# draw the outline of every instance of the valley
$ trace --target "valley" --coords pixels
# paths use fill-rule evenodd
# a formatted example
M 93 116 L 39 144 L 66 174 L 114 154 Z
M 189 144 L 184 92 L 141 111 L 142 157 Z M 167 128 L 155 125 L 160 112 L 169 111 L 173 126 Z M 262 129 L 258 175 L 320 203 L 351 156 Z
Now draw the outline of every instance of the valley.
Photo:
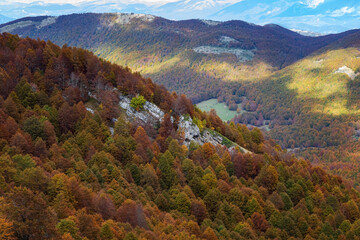
M 251 114 L 252 113 L 247 110 L 245 110 L 243 104 L 241 103 L 237 104 L 236 110 L 230 110 L 228 106 L 224 103 L 219 103 L 217 99 L 208 99 L 210 100 L 203 101 L 195 105 L 200 109 L 203 111 L 208 112 L 209 112 L 213 109 L 214 109 L 216 113 L 222 120 L 226 122 L 230 121 L 236 117 L 236 116 L 240 116 L 245 113 L 247 113 Z M 246 124 L 247 127 L 252 128 L 256 127 L 266 132 L 270 131 L 269 124 L 270 120 L 262 120 L 262 123 L 258 122 L 256 126 L 251 124 Z M 231 106 L 234 108 L 234 105 Z M 246 99 L 243 100 L 246 101 Z
M 360 6 L 359 1 L 313 0 L 160 0 L 81 0 L 5 0 L 0 3 L 0 240 L 7 240 L 248 240 L 360 240 L 360 30 L 359 26 Z
M 240 114 L 243 112 L 245 112 L 246 111 L 242 109 L 241 104 L 236 105 L 238 106 L 237 109 L 241 109 L 238 113 L 238 110 L 230 110 L 228 106 L 224 103 L 219 103 L 217 99 L 208 99 L 210 100 L 203 101 L 195 105 L 203 111 L 209 112 L 212 109 L 214 109 L 219 117 L 224 121 L 229 121 L 235 117 L 235 115 Z
M 129 69 L 98 58 L 86 49 L 65 46 L 60 47 L 52 43 L 4 33 L 0 35 L 0 221 L 0 237 L 7 240 L 18 239 L 126 239 L 212 239 L 216 240 L 235 239 L 286 239 L 295 238 L 302 239 L 332 237 L 351 238 L 358 235 L 360 193 L 348 182 L 284 151 L 272 140 L 266 140 L 258 128 L 250 129 L 244 125 L 223 122 L 214 111 L 206 113 L 196 108 L 186 96 L 168 92 L 165 88 Z M 213 98 L 209 103 L 216 104 Z
M 102 14 L 89 14 L 62 15 L 53 21 L 51 17 L 40 17 L 21 19 L 0 26 L 1 32 L 10 28 L 13 33 L 36 38 L 51 40 L 60 45 L 65 44 L 87 48 L 106 60 L 126 66 L 179 94 L 185 93 L 195 104 L 208 105 L 205 101 L 217 98 L 221 103 L 211 102 L 223 120 L 244 124 L 251 128 L 255 126 L 263 129 L 266 137 L 275 139 L 283 149 L 290 148 L 298 148 L 307 149 L 298 154 L 318 163 L 318 154 L 323 156 L 322 164 L 325 169 L 333 169 L 334 161 L 327 156 L 337 156 L 338 161 L 356 165 L 357 159 L 353 152 L 360 147 L 354 136 L 357 129 L 359 116 L 357 91 L 359 66 L 358 40 L 359 30 L 352 30 L 344 33 L 313 37 L 304 36 L 273 24 L 260 26 L 240 21 L 216 22 L 196 20 L 173 21 L 150 15 Z M 355 172 L 356 167 L 348 167 L 350 173 L 335 172 L 358 183 L 360 179 Z M 234 113 L 242 102 L 241 114 Z M 86 30 L 80 27 L 85 21 L 88 27 Z M 337 149 L 342 149 L 343 154 L 336 154 Z M 203 110 L 210 110 L 208 106 L 204 106 Z M 29 22 L 23 27 L 16 27 Z

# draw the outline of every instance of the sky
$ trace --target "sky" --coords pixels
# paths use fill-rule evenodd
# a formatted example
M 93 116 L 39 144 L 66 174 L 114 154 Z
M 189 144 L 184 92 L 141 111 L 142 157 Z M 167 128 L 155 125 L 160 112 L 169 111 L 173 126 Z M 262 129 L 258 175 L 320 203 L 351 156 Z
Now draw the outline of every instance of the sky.
M 2 4 L 7 4 L 16 2 L 19 3 L 24 3 L 28 4 L 36 2 L 41 2 L 47 4 L 68 4 L 79 5 L 87 3 L 94 3 L 94 0 L 41 0 L 43 1 L 35 0 L 3 0 L 0 2 L 0 6 Z M 178 0 L 124 0 L 117 1 L 109 0 L 100 0 L 95 2 L 99 3 L 97 4 L 108 3 L 116 2 L 127 3 L 144 3 L 152 5 L 153 4 L 163 4 L 171 2 L 175 2 Z
M 261 25 L 272 23 L 278 24 L 287 28 L 322 33 L 331 33 L 340 32 L 356 28 L 360 28 L 360 0 L 0 0 L 0 23 L 10 21 L 10 20 L 29 16 L 48 15 L 56 16 L 74 13 L 93 12 L 130 12 L 150 14 L 163 17 L 174 20 L 179 20 L 193 18 L 215 20 L 219 21 L 236 20 L 241 20 Z

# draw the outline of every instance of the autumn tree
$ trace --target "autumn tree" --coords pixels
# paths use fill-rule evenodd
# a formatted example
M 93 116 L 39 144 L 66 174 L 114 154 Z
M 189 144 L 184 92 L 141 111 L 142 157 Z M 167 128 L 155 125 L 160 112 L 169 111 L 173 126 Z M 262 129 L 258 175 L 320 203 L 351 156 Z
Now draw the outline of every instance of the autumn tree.
M 14 233 L 13 228 L 13 224 L 5 218 L 0 217 L 0 239 L 7 240 L 14 240 L 16 239 Z
M 176 197 L 175 201 L 176 203 L 176 209 L 180 212 L 188 215 L 190 212 L 191 203 L 189 197 L 184 193 L 179 193 Z
M 256 212 L 255 212 L 251 215 L 251 219 L 253 223 L 256 230 L 264 232 L 268 229 L 269 225 L 265 217 L 262 215 Z
M 14 228 L 15 232 L 15 236 L 21 239 L 40 239 L 48 237 L 56 237 L 57 235 L 55 229 L 55 217 L 53 212 L 48 208 L 45 200 L 41 196 L 36 194 L 30 190 L 24 187 L 15 187 L 12 191 L 7 194 L 6 197 L 7 202 L 3 209 L 2 214 L 6 214 L 13 223 Z
M 270 165 L 270 166 L 262 168 L 262 169 L 256 179 L 257 183 L 262 186 L 263 186 L 268 189 L 270 193 L 274 191 L 276 188 L 278 181 L 278 174 L 276 169 L 275 168 L 275 167 Z
M 172 134 L 173 132 L 173 125 L 171 120 L 171 116 L 169 114 L 165 114 L 163 118 L 159 129 L 159 133 L 162 137 L 166 138 Z
M 69 131 L 73 131 L 75 130 L 75 126 L 77 122 L 79 119 L 79 113 L 76 108 L 72 107 L 67 103 L 66 102 L 60 107 L 58 115 L 59 114 L 58 118 L 59 120 L 60 126 L 62 133 L 66 133 Z
M 160 157 L 159 162 L 159 168 L 161 172 L 160 183 L 162 187 L 167 189 L 169 188 L 176 183 L 176 174 L 172 167 L 174 160 L 174 158 L 169 151 L 167 151 Z
M 138 226 L 145 228 L 148 228 L 144 213 L 142 207 L 135 202 L 129 199 L 127 199 L 118 209 L 116 215 L 118 220 L 122 222 L 126 222 L 130 223 L 133 227 Z

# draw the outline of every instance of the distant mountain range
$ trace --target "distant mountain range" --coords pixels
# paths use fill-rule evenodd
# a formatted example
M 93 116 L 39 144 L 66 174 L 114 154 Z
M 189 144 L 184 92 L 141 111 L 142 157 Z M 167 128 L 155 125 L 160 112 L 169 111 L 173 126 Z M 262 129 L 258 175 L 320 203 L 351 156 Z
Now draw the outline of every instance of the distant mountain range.
M 257 80 L 266 77 L 278 70 L 287 66 L 319 49 L 358 30 L 332 35 L 328 35 L 315 38 L 304 36 L 275 24 L 260 26 L 241 21 L 218 22 L 201 20 L 195 20 L 173 21 L 152 15 L 132 14 L 100 14 L 88 13 L 86 14 L 75 14 L 56 17 L 39 16 L 19 19 L 6 24 L 0 25 L 0 32 L 10 32 L 25 37 L 38 38 L 52 41 L 60 45 L 66 44 L 86 48 L 106 59 L 127 66 L 164 85 L 171 90 L 186 94 L 196 102 L 218 95 L 219 87 L 224 82 Z
M 0 24 L 9 22 L 10 21 L 15 20 L 13 19 L 0 14 Z
M 182 20 L 196 18 L 222 21 L 231 20 L 243 20 L 262 25 L 273 23 L 292 29 L 296 29 L 314 32 L 327 33 L 340 32 L 356 28 L 359 28 L 360 12 L 360 2 L 355 0 L 340 1 L 338 0 L 308 0 L 304 1 L 294 0 L 266 0 L 262 1 L 246 0 L 241 1 L 233 0 L 182 0 L 174 2 L 152 4 L 150 5 L 135 1 L 117 1 L 113 0 L 95 1 L 84 1 L 74 4 L 64 4 L 46 3 L 42 1 L 29 1 L 26 3 L 21 3 L 5 0 L 5 2 L 0 4 L 0 14 L 16 19 L 28 16 L 49 15 L 63 15 L 72 13 L 99 12 L 119 12 L 151 14 L 174 20 Z
M 269 0 L 259 1 L 244 0 L 227 7 L 210 16 L 211 19 L 218 20 L 242 19 L 259 24 L 274 23 L 280 24 L 285 27 L 324 33 L 337 32 L 357 28 L 359 28 L 360 10 L 360 2 L 355 0 L 342 1 L 334 0 L 319 0 L 297 1 Z

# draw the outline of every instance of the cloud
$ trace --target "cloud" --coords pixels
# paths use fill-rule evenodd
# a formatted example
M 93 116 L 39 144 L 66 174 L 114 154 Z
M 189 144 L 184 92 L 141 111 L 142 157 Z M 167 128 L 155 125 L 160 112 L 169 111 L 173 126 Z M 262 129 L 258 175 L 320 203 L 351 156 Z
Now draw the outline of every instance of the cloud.
M 218 6 L 236 3 L 244 0 L 197 0 L 195 3 L 190 5 L 190 8 L 201 11 L 204 10 Z M 186 4 L 190 3 L 190 1 L 185 1 L 185 5 Z
M 305 3 L 308 7 L 313 8 L 315 8 L 319 5 L 325 2 L 325 0 L 306 0 Z
M 282 10 L 280 9 L 282 8 L 277 7 L 273 9 L 266 12 L 265 15 L 270 15 L 274 13 L 276 13 Z
M 331 16 L 334 17 L 339 17 L 344 15 L 347 14 L 353 13 L 355 10 L 355 8 L 354 7 L 350 8 L 348 7 L 344 7 L 340 9 L 338 9 L 336 10 L 331 13 Z
M 123 3 L 127 4 L 128 3 L 135 3 L 156 4 L 163 4 L 171 2 L 175 2 L 179 0 L 96 0 L 98 1 L 90 0 L 39 0 L 5 0 L 1 0 L 0 6 L 2 4 L 26 3 L 27 4 L 33 3 L 42 4 L 70 4 L 77 5 L 89 3 L 103 4 L 110 3 Z
M 212 0 L 202 0 L 204 1 L 200 1 L 193 5 L 193 7 L 195 10 L 199 10 L 200 11 L 205 9 L 208 8 L 214 7 L 216 3 Z
M 245 0 L 217 0 L 217 3 L 220 4 L 232 4 L 237 3 Z

